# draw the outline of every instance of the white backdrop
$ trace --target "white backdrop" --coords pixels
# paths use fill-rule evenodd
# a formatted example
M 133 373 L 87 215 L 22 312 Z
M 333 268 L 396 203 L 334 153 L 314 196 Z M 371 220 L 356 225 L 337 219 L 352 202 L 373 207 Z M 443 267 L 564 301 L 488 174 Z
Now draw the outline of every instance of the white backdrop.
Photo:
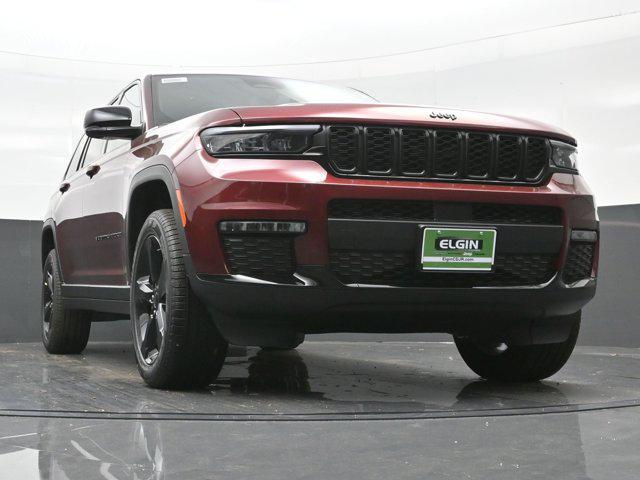
M 0 218 L 41 219 L 49 195 L 56 189 L 72 148 L 79 135 L 85 109 L 105 104 L 127 81 L 144 72 L 195 71 L 230 72 L 278 75 L 332 82 L 361 88 L 382 101 L 446 106 L 514 114 L 557 124 L 578 137 L 582 172 L 593 187 L 600 205 L 640 203 L 640 190 L 636 186 L 640 165 L 640 0 L 595 1 L 589 0 L 540 0 L 529 2 L 508 0 L 439 2 L 397 0 L 393 2 L 324 0 L 322 8 L 294 0 L 236 2 L 230 5 L 184 0 L 178 4 L 109 2 L 109 10 L 97 15 L 96 11 L 58 2 L 10 6 L 0 20 Z

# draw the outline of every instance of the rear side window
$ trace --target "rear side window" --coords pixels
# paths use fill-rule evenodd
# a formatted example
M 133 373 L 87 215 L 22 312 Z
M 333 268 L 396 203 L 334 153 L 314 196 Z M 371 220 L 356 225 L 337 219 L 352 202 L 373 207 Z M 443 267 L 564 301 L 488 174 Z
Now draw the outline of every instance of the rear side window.
M 79 162 L 86 142 L 87 137 L 83 135 L 78 143 L 65 172 L 64 179 L 66 179 L 70 176 L 77 170 L 79 166 Z

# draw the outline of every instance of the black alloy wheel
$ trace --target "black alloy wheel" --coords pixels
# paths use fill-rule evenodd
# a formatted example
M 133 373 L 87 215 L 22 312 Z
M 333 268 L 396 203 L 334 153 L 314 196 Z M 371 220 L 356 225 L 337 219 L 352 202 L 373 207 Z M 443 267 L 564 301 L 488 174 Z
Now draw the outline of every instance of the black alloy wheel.
M 207 311 L 192 291 L 189 283 L 181 239 L 173 209 L 156 210 L 148 216 L 139 233 L 134 254 L 131 275 L 131 320 L 136 358 L 139 372 L 146 383 L 155 388 L 199 388 L 207 386 L 217 375 L 222 367 L 226 355 L 227 343 L 217 330 Z
M 147 365 L 151 365 L 156 361 L 162 347 L 167 324 L 166 320 L 167 314 L 167 274 L 165 266 L 165 260 L 158 238 L 153 235 L 149 235 L 142 245 L 141 254 L 136 265 L 135 277 L 135 311 L 134 324 L 136 331 L 135 339 L 138 352 Z
M 54 287 L 55 289 L 53 274 L 53 266 L 52 262 L 48 261 L 45 264 L 43 274 L 42 303 L 42 333 L 44 343 L 48 342 L 50 332 L 54 306 Z

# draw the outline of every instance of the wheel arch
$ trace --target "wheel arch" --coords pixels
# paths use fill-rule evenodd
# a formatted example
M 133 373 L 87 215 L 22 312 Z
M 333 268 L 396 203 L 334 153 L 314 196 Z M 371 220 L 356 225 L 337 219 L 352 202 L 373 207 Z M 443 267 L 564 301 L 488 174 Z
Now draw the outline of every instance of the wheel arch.
M 43 224 L 41 236 L 41 265 L 44 265 L 47 256 L 51 250 L 57 250 L 57 246 L 55 236 L 55 225 L 52 219 L 47 219 Z
M 51 250 L 54 250 L 56 256 L 60 274 L 60 278 L 64 284 L 64 275 L 63 266 L 60 257 L 60 251 L 59 253 L 56 232 L 56 224 L 52 217 L 43 222 L 41 237 L 41 268 L 44 267 L 45 262 L 48 255 Z
M 127 205 L 125 237 L 127 253 L 127 269 L 131 270 L 136 241 L 141 228 L 149 214 L 158 209 L 170 208 L 174 211 L 184 254 L 188 256 L 188 246 L 181 213 L 181 208 L 178 198 L 179 183 L 173 169 L 173 163 L 170 168 L 164 163 L 171 163 L 167 161 L 147 167 L 135 174 L 131 181 Z

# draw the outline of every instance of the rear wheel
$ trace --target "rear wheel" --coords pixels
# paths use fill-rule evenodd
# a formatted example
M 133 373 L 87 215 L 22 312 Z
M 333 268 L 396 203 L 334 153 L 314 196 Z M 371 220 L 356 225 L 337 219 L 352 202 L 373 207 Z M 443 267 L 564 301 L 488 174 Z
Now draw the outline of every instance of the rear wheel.
M 459 352 L 467 365 L 476 373 L 485 379 L 512 382 L 537 381 L 547 378 L 559 371 L 565 364 L 569 358 L 576 344 L 580 325 L 580 311 L 572 315 L 573 325 L 569 337 L 564 342 L 547 344 L 520 346 L 493 345 L 480 342 L 470 338 L 455 338 L 455 342 Z
M 207 316 L 207 312 L 190 290 L 180 241 L 173 211 L 166 209 L 153 212 L 144 223 L 137 241 L 133 262 L 131 288 L 131 316 L 135 351 L 140 374 L 148 385 L 158 388 L 185 388 L 204 387 L 216 377 L 223 365 L 226 354 L 227 344 Z
M 47 256 L 43 268 L 42 295 L 42 337 L 43 345 L 50 354 L 74 354 L 81 353 L 86 347 L 90 333 L 91 321 L 90 313 L 85 311 L 69 310 L 64 307 L 61 288 L 62 283 L 56 250 L 51 250 Z

